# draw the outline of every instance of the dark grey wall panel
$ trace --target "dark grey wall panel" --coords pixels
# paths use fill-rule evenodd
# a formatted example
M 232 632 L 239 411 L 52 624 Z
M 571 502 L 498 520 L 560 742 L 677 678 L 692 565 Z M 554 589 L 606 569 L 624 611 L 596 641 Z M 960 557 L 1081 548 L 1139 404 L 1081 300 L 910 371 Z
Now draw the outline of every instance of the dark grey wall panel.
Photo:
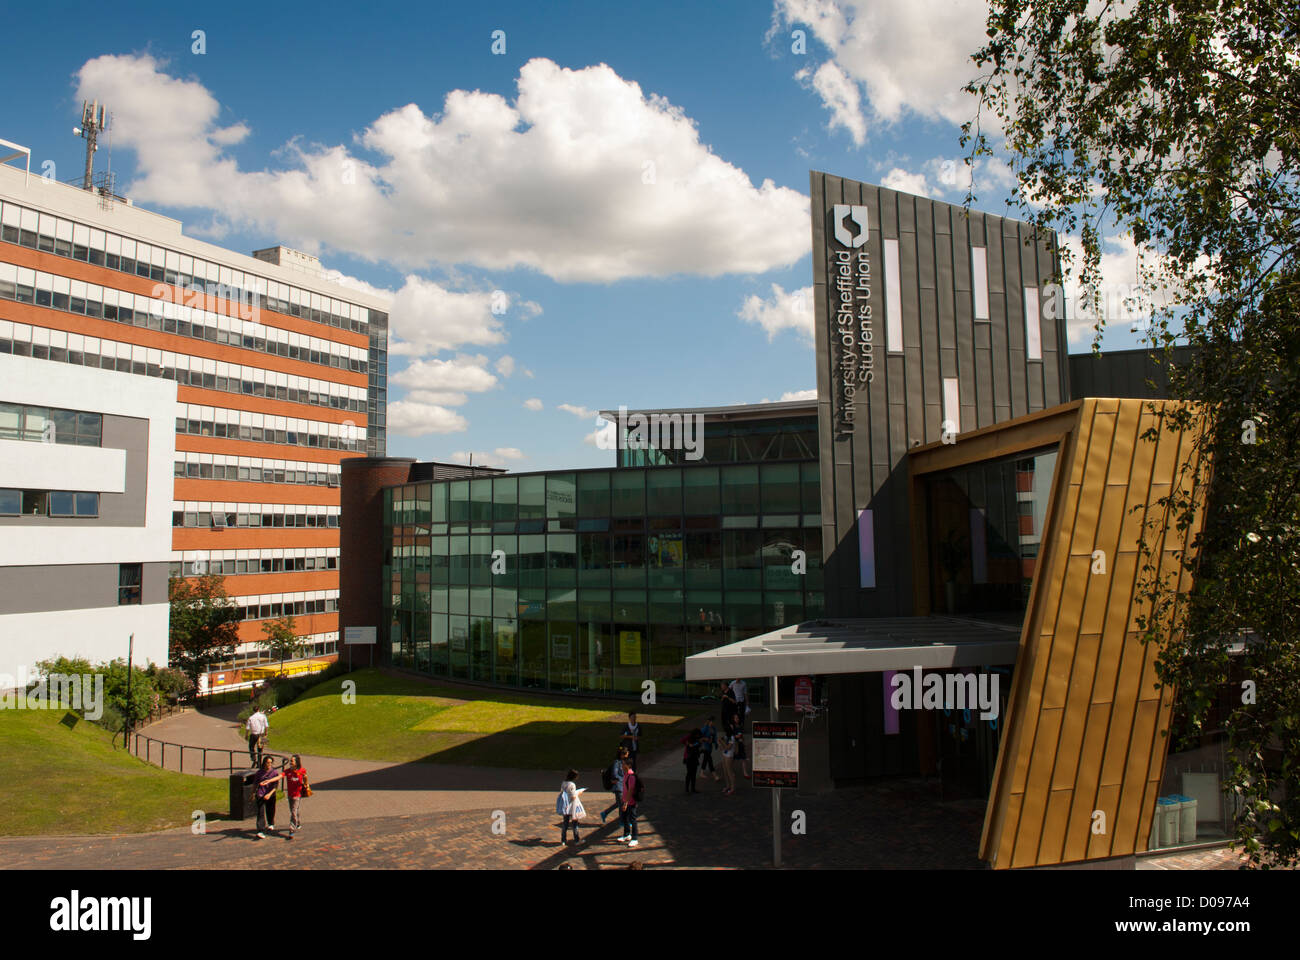
M 7 614 L 33 613 L 96 608 L 116 606 L 118 601 L 119 564 L 69 564 L 0 567 L 0 610 Z M 167 603 L 168 562 L 143 563 L 142 604 Z
M 101 448 L 125 450 L 125 489 L 123 493 L 101 493 L 99 499 L 99 517 L 78 517 L 18 516 L 0 517 L 0 526 L 144 527 L 146 519 L 149 420 L 144 419 L 105 414 L 102 421 Z M 165 467 L 170 475 L 172 465 Z
M 1065 343 L 1064 318 L 1044 321 L 1041 362 L 1026 360 L 1023 289 L 1043 285 L 1055 272 L 1056 238 L 1037 234 L 1026 224 L 813 171 L 811 181 L 816 350 L 827 614 L 834 616 L 887 616 L 912 614 L 910 501 L 905 460 L 908 447 L 941 438 L 944 377 L 957 378 L 962 432 L 1062 403 L 1066 374 L 1061 346 Z M 844 403 L 839 365 L 844 349 L 836 322 L 840 253 L 847 253 L 855 278 L 862 253 L 870 261 L 871 296 L 853 294 L 856 324 L 860 305 L 871 307 L 873 379 L 852 395 L 852 429 L 842 423 Z M 888 354 L 884 241 L 898 239 L 903 354 Z M 860 589 L 857 514 L 864 507 L 874 511 L 876 588 Z M 987 248 L 989 321 L 974 320 L 970 248 L 972 243 Z M 869 227 L 865 243 L 852 246 L 857 228 L 846 218 L 850 247 L 835 239 L 834 204 L 864 206 Z

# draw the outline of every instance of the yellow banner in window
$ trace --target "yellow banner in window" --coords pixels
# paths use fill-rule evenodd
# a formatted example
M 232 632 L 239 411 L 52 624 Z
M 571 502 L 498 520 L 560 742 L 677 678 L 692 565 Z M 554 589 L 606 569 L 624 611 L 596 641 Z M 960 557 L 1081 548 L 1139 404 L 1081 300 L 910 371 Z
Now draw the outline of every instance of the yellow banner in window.
M 619 631 L 620 665 L 640 665 L 642 661 L 641 649 L 642 635 L 639 631 Z

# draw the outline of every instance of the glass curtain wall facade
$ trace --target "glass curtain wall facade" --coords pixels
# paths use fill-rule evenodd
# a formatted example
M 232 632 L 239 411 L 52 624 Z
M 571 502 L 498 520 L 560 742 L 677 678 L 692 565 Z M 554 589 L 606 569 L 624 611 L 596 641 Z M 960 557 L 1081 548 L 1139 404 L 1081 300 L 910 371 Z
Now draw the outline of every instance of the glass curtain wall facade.
M 637 467 L 512 475 L 403 485 L 384 490 L 385 638 L 393 665 L 457 679 L 559 691 L 640 695 L 644 680 L 654 679 L 658 696 L 700 696 L 711 685 L 686 683 L 684 661 L 691 654 L 823 615 L 819 472 L 816 460 L 719 466 Z

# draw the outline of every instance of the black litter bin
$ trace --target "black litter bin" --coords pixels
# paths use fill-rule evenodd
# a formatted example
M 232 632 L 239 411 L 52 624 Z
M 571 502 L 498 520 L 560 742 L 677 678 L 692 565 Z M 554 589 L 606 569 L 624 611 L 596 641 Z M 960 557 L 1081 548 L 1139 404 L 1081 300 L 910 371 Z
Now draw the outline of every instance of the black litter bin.
M 255 783 L 258 772 L 256 768 L 233 771 L 229 777 L 230 817 L 235 820 L 244 820 L 256 816 Z

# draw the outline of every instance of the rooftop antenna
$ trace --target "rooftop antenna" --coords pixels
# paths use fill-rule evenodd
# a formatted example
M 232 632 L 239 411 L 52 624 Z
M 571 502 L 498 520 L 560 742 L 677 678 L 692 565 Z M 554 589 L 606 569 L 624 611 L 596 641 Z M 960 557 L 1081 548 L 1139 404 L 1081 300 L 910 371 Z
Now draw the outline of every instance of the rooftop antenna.
M 97 148 L 97 140 L 100 133 L 108 128 L 108 115 L 105 106 L 95 101 L 83 101 L 82 121 L 80 127 L 74 127 L 74 135 L 82 136 L 86 141 L 86 156 L 83 189 L 89 191 L 93 189 L 92 179 L 93 175 L 93 158 Z

